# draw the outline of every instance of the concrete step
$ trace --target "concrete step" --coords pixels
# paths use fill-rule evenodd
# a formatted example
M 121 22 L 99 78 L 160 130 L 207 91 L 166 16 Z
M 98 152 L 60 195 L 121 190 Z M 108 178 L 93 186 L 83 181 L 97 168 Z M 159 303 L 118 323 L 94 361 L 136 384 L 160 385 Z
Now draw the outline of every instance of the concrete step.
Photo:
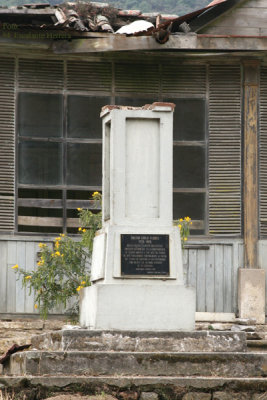
M 12 393 L 19 393 L 21 397 L 25 393 L 27 399 L 36 397 L 28 395 L 32 393 L 36 395 L 36 389 L 38 389 L 38 393 L 42 393 L 42 398 L 50 397 L 52 392 L 57 392 L 64 391 L 68 393 L 101 393 L 103 392 L 112 394 L 117 393 L 116 398 L 124 399 L 137 397 L 127 397 L 127 393 L 134 391 L 140 394 L 140 392 L 154 392 L 158 393 L 161 399 L 184 399 L 184 394 L 189 393 L 187 399 L 202 399 L 201 393 L 209 393 L 212 398 L 224 400 L 262 400 L 266 398 L 264 394 L 267 392 L 267 378 L 243 378 L 201 377 L 178 377 L 160 376 L 154 377 L 130 376 L 126 377 L 114 376 L 103 377 L 87 376 L 65 376 L 47 376 L 43 377 L 37 376 L 0 377 L 0 389 L 7 388 L 12 389 Z M 206 395 L 204 399 L 210 398 Z
M 206 331 L 184 332 L 145 332 L 123 331 L 102 331 L 79 329 L 73 330 L 64 330 L 45 334 L 32 337 L 32 348 L 37 350 L 58 351 L 74 350 L 85 351 L 109 351 L 166 352 L 236 352 L 242 352 L 247 350 L 246 341 L 246 334 L 243 332 L 226 332 Z
M 222 377 L 267 377 L 267 353 L 221 353 L 216 352 L 204 353 L 192 353 L 156 352 L 152 353 L 140 352 L 70 351 L 63 352 L 59 351 L 50 352 L 44 351 L 26 351 L 28 352 L 17 353 L 12 355 L 8 365 L 4 368 L 4 374 L 17 375 L 60 375 L 103 376 L 117 375 L 122 376 L 136 375 L 147 376 L 193 376 Z
M 267 340 L 247 340 L 247 343 L 248 351 L 257 352 L 262 352 L 267 351 Z

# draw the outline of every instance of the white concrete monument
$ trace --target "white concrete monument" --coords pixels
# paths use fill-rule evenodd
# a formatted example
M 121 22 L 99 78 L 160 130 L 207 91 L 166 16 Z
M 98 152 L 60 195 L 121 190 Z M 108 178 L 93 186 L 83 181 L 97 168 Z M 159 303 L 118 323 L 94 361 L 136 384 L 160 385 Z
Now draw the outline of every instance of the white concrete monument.
M 110 106 L 104 107 L 101 114 L 103 121 L 103 227 L 94 240 L 91 275 L 92 285 L 82 290 L 80 301 L 80 325 L 93 329 L 112 330 L 160 331 L 193 330 L 195 319 L 195 289 L 184 286 L 181 246 L 178 228 L 173 226 L 172 200 L 173 152 L 173 115 L 174 105 L 170 103 L 154 103 L 141 108 Z

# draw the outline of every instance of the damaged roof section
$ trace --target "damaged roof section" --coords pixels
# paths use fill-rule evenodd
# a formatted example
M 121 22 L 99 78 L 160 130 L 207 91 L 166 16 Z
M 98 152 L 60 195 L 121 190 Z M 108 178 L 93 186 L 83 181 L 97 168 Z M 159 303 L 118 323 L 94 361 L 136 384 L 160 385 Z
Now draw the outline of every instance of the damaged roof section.
M 155 13 L 143 13 L 139 10 L 123 10 L 115 8 L 106 3 L 94 2 L 89 3 L 80 1 L 76 3 L 68 2 L 56 6 L 52 6 L 48 4 L 26 4 L 22 6 L 6 7 L 0 8 L 0 29 L 6 23 L 15 24 L 22 29 L 28 28 L 49 29 L 60 29 L 77 31 L 82 32 L 107 32 L 114 33 L 119 29 L 136 21 L 144 20 L 150 22 L 155 27 L 157 23 L 166 22 L 177 18 L 177 15 L 170 15 Z
M 18 29 L 54 29 L 83 32 L 100 32 L 115 33 L 120 29 L 137 21 L 144 21 L 150 23 L 150 28 L 143 29 L 141 24 L 136 24 L 140 26 L 134 33 L 132 28 L 128 31 L 124 29 L 122 32 L 128 35 L 142 34 L 147 35 L 152 35 L 159 29 L 166 29 L 171 33 L 181 32 L 187 33 L 191 30 L 188 24 L 193 20 L 210 8 L 229 0 L 215 0 L 205 8 L 183 16 L 171 15 L 156 13 L 143 13 L 139 10 L 124 10 L 115 8 L 106 3 L 77 1 L 79 2 L 66 2 L 60 5 L 52 6 L 46 3 L 34 4 L 26 4 L 22 6 L 4 7 L 0 7 L 0 30 L 4 23 L 16 24 Z

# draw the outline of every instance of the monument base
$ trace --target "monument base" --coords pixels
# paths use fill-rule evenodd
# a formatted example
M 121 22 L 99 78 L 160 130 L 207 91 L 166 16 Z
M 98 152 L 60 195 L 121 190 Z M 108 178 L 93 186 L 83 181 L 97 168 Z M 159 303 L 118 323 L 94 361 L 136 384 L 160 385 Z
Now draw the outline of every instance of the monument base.
M 194 330 L 195 322 L 195 291 L 193 287 L 186 287 L 182 285 L 160 285 L 144 284 L 140 285 L 122 284 L 102 284 L 98 283 L 83 289 L 80 295 L 80 323 L 82 327 L 86 327 L 90 329 L 109 330 L 161 331 L 177 331 L 181 330 L 186 331 Z

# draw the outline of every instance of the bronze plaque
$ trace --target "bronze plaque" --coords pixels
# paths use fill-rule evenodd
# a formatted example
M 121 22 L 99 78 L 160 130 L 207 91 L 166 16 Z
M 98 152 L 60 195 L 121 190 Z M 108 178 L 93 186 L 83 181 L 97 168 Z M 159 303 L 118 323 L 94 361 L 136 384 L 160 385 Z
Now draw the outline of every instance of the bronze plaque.
M 121 234 L 121 275 L 137 275 L 169 276 L 169 235 L 141 234 Z

